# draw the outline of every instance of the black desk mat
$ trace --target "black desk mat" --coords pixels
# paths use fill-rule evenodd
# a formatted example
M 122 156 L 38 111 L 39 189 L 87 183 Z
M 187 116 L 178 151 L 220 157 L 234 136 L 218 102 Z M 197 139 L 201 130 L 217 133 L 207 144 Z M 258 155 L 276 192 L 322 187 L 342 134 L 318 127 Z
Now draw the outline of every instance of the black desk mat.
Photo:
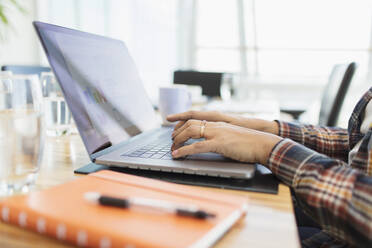
M 238 179 L 217 177 L 194 175 L 157 171 L 143 170 L 110 166 L 95 164 L 96 163 L 91 163 L 73 171 L 78 174 L 87 174 L 103 170 L 110 170 L 149 178 L 162 180 L 175 183 L 190 185 L 202 186 L 237 190 L 259 192 L 263 193 L 278 194 L 278 180 L 271 173 L 267 173 L 266 170 L 262 169 L 263 165 L 257 165 L 257 169 L 253 178 L 249 179 Z

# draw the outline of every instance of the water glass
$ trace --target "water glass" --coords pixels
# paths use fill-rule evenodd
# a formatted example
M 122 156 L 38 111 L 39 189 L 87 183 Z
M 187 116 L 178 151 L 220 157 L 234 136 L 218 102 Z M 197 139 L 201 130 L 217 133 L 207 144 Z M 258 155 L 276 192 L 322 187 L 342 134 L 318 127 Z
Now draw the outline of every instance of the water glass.
M 220 92 L 221 98 L 223 101 L 227 101 L 231 99 L 234 93 L 233 80 L 233 74 L 229 73 L 223 73 L 220 89 Z
M 35 181 L 42 157 L 44 137 L 42 97 L 40 83 L 37 75 L 26 76 L 20 75 L 8 75 L 0 74 L 0 158 L 1 162 L 0 167 L 0 196 L 4 196 L 9 195 L 15 192 L 27 192 L 29 188 Z
M 72 118 L 71 113 L 65 101 L 60 87 L 56 79 L 56 78 L 52 72 L 43 72 L 41 75 L 42 90 L 43 94 L 45 110 L 46 132 L 48 136 L 59 136 L 68 134 L 71 132 L 72 124 Z

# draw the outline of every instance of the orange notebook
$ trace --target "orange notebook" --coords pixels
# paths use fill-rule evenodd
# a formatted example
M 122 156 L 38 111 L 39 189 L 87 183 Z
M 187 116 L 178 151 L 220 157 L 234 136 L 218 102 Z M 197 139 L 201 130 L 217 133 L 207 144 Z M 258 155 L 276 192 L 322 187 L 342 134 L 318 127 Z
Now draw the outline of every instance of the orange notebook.
M 0 216 L 2 221 L 35 231 L 75 245 L 87 247 L 170 247 L 209 247 L 214 243 L 236 222 L 245 214 L 247 199 L 239 197 L 202 190 L 189 186 L 181 185 L 109 171 L 100 171 L 52 188 L 38 192 L 34 192 L 27 195 L 14 196 L 0 200 Z M 129 197 L 139 197 L 156 199 L 183 205 L 195 205 L 204 210 L 216 214 L 216 217 L 205 220 L 179 216 L 159 211 L 145 211 L 134 208 L 125 209 L 96 205 L 84 199 L 84 193 L 93 191 L 122 198 Z

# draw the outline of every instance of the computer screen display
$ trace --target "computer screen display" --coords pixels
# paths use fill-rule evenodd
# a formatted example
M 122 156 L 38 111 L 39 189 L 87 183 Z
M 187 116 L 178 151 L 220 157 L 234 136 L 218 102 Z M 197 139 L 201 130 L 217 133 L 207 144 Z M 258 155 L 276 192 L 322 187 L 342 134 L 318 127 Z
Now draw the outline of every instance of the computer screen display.
M 159 126 L 156 116 L 150 101 L 146 94 L 145 90 L 135 65 L 124 43 L 121 41 L 39 22 L 35 22 L 34 24 L 44 48 L 51 66 L 57 78 L 87 150 L 90 155 L 108 146 L 116 144 L 139 133 Z

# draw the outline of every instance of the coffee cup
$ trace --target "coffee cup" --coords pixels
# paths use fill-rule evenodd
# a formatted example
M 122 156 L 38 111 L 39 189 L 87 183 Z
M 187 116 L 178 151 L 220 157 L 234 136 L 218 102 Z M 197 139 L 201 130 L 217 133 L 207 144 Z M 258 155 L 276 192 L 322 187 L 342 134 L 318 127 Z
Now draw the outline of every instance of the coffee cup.
M 168 87 L 163 87 L 159 88 L 159 106 L 158 104 L 159 109 L 164 125 L 170 125 L 171 123 L 166 120 L 167 116 L 172 114 L 181 113 L 189 110 L 191 106 L 191 95 L 186 86 L 170 86 Z

